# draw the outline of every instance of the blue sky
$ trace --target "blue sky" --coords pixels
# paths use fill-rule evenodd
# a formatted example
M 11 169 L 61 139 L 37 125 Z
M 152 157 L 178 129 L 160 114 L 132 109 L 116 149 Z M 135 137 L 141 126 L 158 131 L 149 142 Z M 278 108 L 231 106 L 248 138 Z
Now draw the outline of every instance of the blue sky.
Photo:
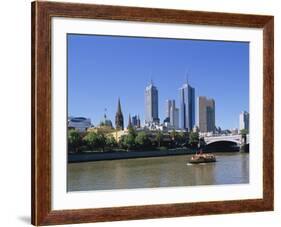
M 126 127 L 129 113 L 132 115 L 139 114 L 143 123 L 144 117 L 144 91 L 151 78 L 158 89 L 159 95 L 159 117 L 162 122 L 165 116 L 165 99 L 175 99 L 177 107 L 179 107 L 179 89 L 185 81 L 188 72 L 189 82 L 195 89 L 196 100 L 199 95 L 216 99 L 216 125 L 224 129 L 238 127 L 239 113 L 244 110 L 249 111 L 249 43 L 243 42 L 235 42 L 192 40 L 166 39 L 133 37 L 103 36 L 68 34 L 68 114 L 72 116 L 82 116 L 91 118 L 93 125 L 97 124 L 102 120 L 106 109 L 107 116 L 114 123 L 118 97 L 120 97 Z

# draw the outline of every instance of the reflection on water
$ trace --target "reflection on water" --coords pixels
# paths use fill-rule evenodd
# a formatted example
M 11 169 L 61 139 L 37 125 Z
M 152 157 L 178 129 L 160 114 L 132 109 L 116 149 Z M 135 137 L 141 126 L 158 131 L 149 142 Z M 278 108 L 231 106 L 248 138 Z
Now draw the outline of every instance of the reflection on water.
M 183 186 L 208 185 L 233 184 L 249 183 L 249 154 L 243 153 L 216 153 L 217 163 L 211 163 L 192 165 L 186 163 L 190 157 L 189 155 L 170 156 L 162 157 L 144 158 L 121 160 L 102 161 L 81 163 L 74 163 L 68 164 L 67 185 L 68 191 L 102 190 L 115 189 L 147 188 L 156 187 Z

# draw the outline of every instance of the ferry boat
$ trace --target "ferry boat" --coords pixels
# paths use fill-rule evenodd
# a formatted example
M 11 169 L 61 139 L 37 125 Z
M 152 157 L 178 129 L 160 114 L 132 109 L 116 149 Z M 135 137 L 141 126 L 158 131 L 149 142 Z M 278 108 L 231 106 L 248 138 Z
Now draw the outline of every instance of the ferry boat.
M 211 154 L 204 154 L 201 152 L 198 154 L 196 154 L 191 157 L 189 161 L 189 163 L 194 164 L 207 163 L 216 162 L 216 158 L 215 155 Z

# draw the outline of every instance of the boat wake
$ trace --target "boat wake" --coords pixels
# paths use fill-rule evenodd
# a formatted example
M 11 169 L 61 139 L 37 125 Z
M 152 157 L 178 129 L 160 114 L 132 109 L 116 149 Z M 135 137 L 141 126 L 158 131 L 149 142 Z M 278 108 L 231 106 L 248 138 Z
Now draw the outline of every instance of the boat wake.
M 198 163 L 200 164 L 196 164 L 199 165 L 206 165 L 208 163 Z
M 199 164 L 191 163 L 186 163 L 187 166 L 192 166 L 205 165 L 210 164 L 208 163 L 197 163 Z

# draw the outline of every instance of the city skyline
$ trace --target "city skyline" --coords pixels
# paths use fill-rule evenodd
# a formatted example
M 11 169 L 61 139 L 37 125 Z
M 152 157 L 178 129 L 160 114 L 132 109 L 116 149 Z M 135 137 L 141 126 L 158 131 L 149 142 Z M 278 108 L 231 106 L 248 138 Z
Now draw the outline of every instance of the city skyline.
M 176 108 L 180 107 L 179 89 L 183 86 L 188 66 L 188 71 L 190 83 L 196 90 L 195 100 L 200 96 L 213 97 L 216 101 L 216 126 L 223 128 L 238 128 L 237 115 L 244 110 L 248 111 L 249 100 L 248 91 L 249 82 L 248 73 L 248 44 L 235 42 L 203 41 L 183 40 L 117 37 L 98 36 L 68 35 L 68 114 L 74 116 L 85 116 L 91 118 L 93 124 L 98 125 L 103 117 L 106 108 L 106 115 L 114 123 L 118 98 L 120 98 L 124 117 L 124 126 L 126 126 L 129 114 L 139 116 L 143 125 L 145 118 L 144 90 L 151 76 L 159 92 L 159 116 L 161 124 L 165 118 L 165 101 L 169 99 L 176 101 Z M 187 59 L 187 63 L 182 62 L 181 66 L 174 67 L 175 61 L 182 60 L 182 52 L 179 52 L 179 56 L 174 55 L 161 60 L 166 61 L 170 58 L 171 66 L 156 62 L 153 66 L 147 62 L 146 57 L 151 60 L 155 55 L 160 56 L 163 49 L 169 52 L 180 48 L 187 50 L 197 49 L 206 54 L 200 52 L 202 67 L 195 67 L 195 62 Z M 209 69 L 200 78 L 198 75 L 206 65 L 204 61 L 213 49 L 225 54 L 215 61 L 218 65 L 208 63 Z M 234 65 L 217 74 L 213 72 L 230 64 L 233 59 Z M 115 52 L 119 47 L 126 47 L 124 53 Z M 186 58 L 199 52 L 197 51 L 187 54 Z M 228 82 L 224 84 L 218 84 L 218 80 Z M 122 59 L 122 66 L 120 66 L 118 56 Z M 233 74 L 233 69 L 237 76 L 223 76 Z M 143 53 L 144 48 L 149 55 Z M 237 65 L 241 72 L 237 73 Z M 234 98 L 237 93 L 238 100 Z M 136 63 L 141 58 L 142 62 Z M 232 87 L 232 92 L 227 87 Z M 135 55 L 131 56 L 133 51 Z M 102 55 L 100 60 L 99 55 Z

